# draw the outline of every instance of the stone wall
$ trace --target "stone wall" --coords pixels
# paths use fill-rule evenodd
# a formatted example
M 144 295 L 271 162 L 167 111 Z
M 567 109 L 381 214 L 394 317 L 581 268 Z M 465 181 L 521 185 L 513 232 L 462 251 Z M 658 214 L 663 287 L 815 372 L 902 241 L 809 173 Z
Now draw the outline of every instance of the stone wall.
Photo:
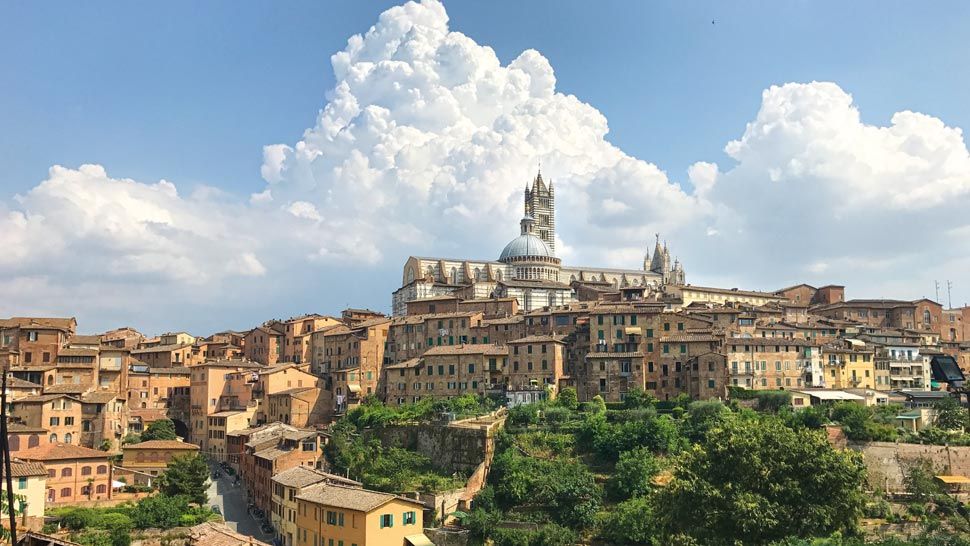
M 425 528 L 424 533 L 435 546 L 467 546 L 470 542 L 470 531 L 444 527 L 442 528 Z
M 485 461 L 490 461 L 494 447 L 494 436 L 504 423 L 504 415 L 498 414 L 469 420 L 457 421 L 447 425 L 426 424 L 393 426 L 365 431 L 365 434 L 379 439 L 384 446 L 396 446 L 415 451 L 429 457 L 434 464 L 442 470 L 448 472 L 458 472 L 464 475 L 469 475 Z
M 862 453 L 867 467 L 870 486 L 878 490 L 903 491 L 902 479 L 907 467 L 922 458 L 930 460 L 939 474 L 970 476 L 970 446 L 962 446 L 956 447 L 914 444 L 881 442 L 849 444 L 849 448 Z

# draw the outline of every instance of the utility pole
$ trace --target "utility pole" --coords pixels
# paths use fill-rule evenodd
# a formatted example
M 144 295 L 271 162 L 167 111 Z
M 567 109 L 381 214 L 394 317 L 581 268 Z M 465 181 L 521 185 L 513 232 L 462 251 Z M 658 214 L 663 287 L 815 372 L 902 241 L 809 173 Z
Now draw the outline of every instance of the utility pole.
M 936 296 L 935 301 L 939 302 L 940 300 L 940 295 L 939 293 L 940 285 L 939 281 L 934 280 L 935 288 L 935 292 Z

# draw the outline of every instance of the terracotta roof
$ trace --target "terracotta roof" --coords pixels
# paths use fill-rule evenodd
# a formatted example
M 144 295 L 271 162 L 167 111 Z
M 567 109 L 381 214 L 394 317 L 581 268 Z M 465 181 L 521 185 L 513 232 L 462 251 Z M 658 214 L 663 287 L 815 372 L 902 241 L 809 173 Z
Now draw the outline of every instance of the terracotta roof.
M 206 522 L 189 528 L 189 532 L 190 546 L 267 546 L 270 544 L 257 540 L 252 537 L 240 534 L 230 529 L 225 523 L 218 522 Z
M 272 477 L 272 481 L 288 487 L 301 488 L 326 481 L 336 481 L 351 486 L 360 486 L 360 483 L 343 477 L 338 475 L 326 473 L 318 470 L 301 466 L 296 466 L 281 472 Z
M 413 358 L 399 363 L 387 365 L 383 366 L 385 370 L 390 369 L 400 369 L 413 368 L 418 366 L 421 362 L 421 358 Z
M 11 402 L 16 404 L 23 403 L 44 403 L 64 397 L 80 402 L 78 398 L 67 394 L 59 393 L 57 394 L 45 394 L 28 396 Z
M 91 392 L 81 396 L 81 401 L 84 403 L 90 403 L 94 404 L 101 403 L 108 403 L 121 397 L 116 392 L 111 392 L 97 391 L 99 392 Z
M 448 345 L 436 346 L 428 349 L 424 354 L 424 356 L 466 354 L 508 355 L 508 348 L 491 344 L 464 344 L 462 345 Z
M 84 335 L 74 334 L 68 341 L 68 345 L 76 344 L 81 345 L 100 345 L 101 339 L 101 335 Z
M 123 450 L 158 449 L 176 450 L 197 451 L 201 448 L 197 445 L 176 440 L 150 440 L 142 442 L 123 446 Z
M 369 512 L 395 499 L 421 506 L 424 504 L 415 500 L 375 491 L 332 484 L 321 483 L 311 486 L 299 494 L 296 498 L 319 504 L 363 512 Z
M 184 348 L 191 347 L 191 344 L 177 344 L 159 345 L 147 348 L 136 349 L 131 351 L 132 354 L 141 354 L 161 352 L 166 352 L 180 349 Z
M 75 318 L 56 318 L 34 317 L 14 317 L 0 321 L 0 326 L 5 327 L 38 328 L 37 329 L 51 328 L 55 329 L 68 330 L 72 329 L 76 323 Z
M 60 443 L 53 443 L 32 448 L 18 453 L 19 457 L 25 460 L 53 461 L 71 459 L 82 459 L 105 458 L 118 454 L 114 453 L 96 450 L 80 446 Z
M 44 394 L 73 394 L 78 395 L 92 389 L 92 387 L 88 385 L 74 384 L 54 384 L 56 385 L 51 385 L 44 388 Z
M 16 459 L 11 459 L 11 476 L 14 477 L 47 476 L 48 472 L 42 463 L 24 461 Z
M 316 387 L 310 386 L 308 387 L 296 387 L 287 389 L 273 393 L 270 393 L 266 396 L 288 396 L 301 393 L 307 391 L 316 389 Z

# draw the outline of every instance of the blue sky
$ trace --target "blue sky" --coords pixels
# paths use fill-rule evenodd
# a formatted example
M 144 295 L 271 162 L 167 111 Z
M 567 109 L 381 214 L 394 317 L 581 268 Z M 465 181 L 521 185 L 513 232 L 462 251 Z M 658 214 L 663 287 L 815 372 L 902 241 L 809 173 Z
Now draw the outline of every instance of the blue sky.
M 75 168 L 86 163 L 102 164 L 111 176 L 153 183 L 163 178 L 177 185 L 182 196 L 198 185 L 218 187 L 240 202 L 267 186 L 260 174 L 263 145 L 296 142 L 312 124 L 336 82 L 329 56 L 345 47 L 351 34 L 364 33 L 393 2 L 292 2 L 284 4 L 246 2 L 88 3 L 7 3 L 0 18 L 0 119 L 0 202 L 16 210 L 14 195 L 26 193 L 46 178 L 52 164 Z M 608 141 L 629 155 L 655 165 L 690 192 L 686 168 L 698 161 L 715 162 L 723 173 L 736 163 L 722 151 L 728 142 L 739 138 L 762 104 L 762 91 L 772 85 L 793 82 L 832 81 L 852 96 L 864 123 L 884 126 L 895 112 L 913 110 L 939 118 L 949 127 L 970 127 L 969 7 L 963 2 L 920 4 L 909 2 L 494 2 L 445 2 L 452 29 L 494 49 L 503 66 L 531 47 L 541 52 L 555 71 L 557 92 L 571 94 L 603 113 L 609 124 Z M 318 312 L 335 312 L 345 303 L 386 307 L 402 262 L 386 252 L 380 260 L 355 270 L 374 279 L 375 284 L 336 296 L 319 289 L 310 293 L 280 292 L 269 276 L 244 288 L 275 294 L 275 302 L 220 311 L 218 302 L 206 302 L 207 316 L 190 320 L 195 328 L 242 327 L 268 318 L 311 310 L 292 306 L 309 298 Z M 110 326 L 115 316 L 150 330 L 175 326 L 176 312 L 148 319 L 118 303 L 74 312 L 98 328 Z M 328 268 L 313 265 L 297 277 L 335 279 Z M 760 278 L 747 287 L 767 289 L 788 279 Z M 890 275 L 886 293 L 908 280 L 907 274 Z M 961 294 L 968 293 L 966 273 L 952 272 Z M 933 295 L 922 277 L 919 290 L 889 296 Z M 709 269 L 694 279 L 720 282 L 723 276 Z M 68 305 L 43 304 L 36 310 L 69 311 Z M 5 309 L 6 314 L 33 312 L 33 308 Z M 726 277 L 745 279 L 741 270 Z

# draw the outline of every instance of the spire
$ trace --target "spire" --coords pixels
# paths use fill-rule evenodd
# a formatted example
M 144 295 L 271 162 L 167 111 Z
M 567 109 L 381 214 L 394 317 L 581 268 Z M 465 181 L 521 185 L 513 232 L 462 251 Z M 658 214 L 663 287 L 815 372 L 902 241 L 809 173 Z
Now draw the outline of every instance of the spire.
M 661 245 L 658 232 L 656 235 L 656 240 L 655 247 L 649 270 L 655 273 L 663 273 L 664 269 L 664 250 Z

